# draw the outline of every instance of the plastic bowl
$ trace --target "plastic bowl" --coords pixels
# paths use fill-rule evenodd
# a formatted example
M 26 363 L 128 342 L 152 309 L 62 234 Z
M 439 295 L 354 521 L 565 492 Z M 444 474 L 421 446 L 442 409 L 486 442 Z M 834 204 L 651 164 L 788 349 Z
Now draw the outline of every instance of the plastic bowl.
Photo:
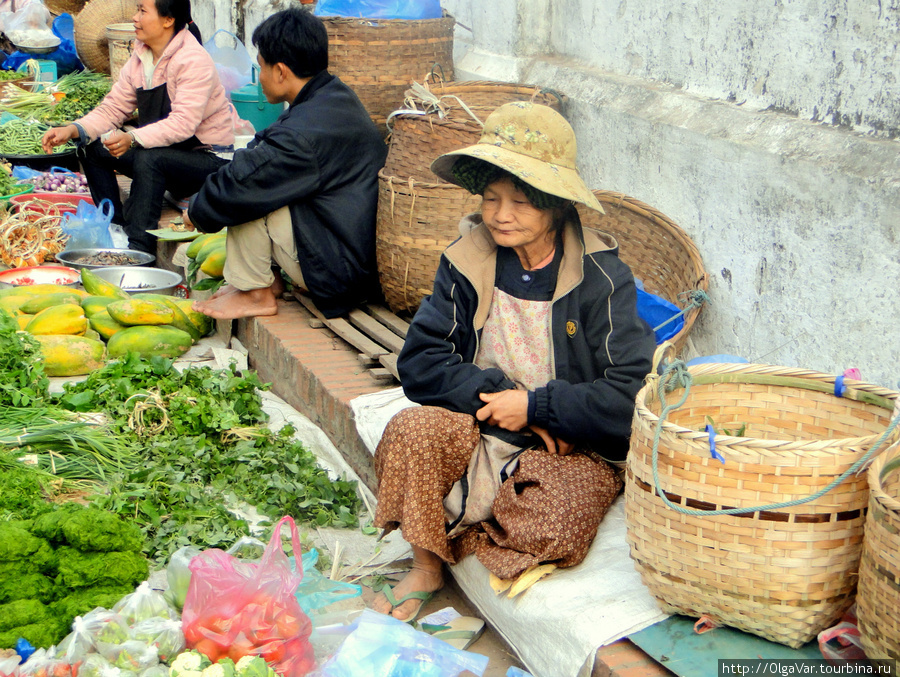
M 24 286 L 36 284 L 53 284 L 73 286 L 80 282 L 80 273 L 73 268 L 62 266 L 33 266 L 27 267 L 10 269 L 0 272 L 0 283 L 3 287 Z
M 0 203 L 4 204 L 8 202 L 14 203 L 16 199 L 33 192 L 34 186 L 30 184 L 24 184 L 20 186 L 13 192 L 7 195 L 0 196 Z
M 27 192 L 29 193 L 19 194 L 8 199 L 11 204 L 18 206 L 33 200 L 40 200 L 57 205 L 60 214 L 71 213 L 75 213 L 79 202 L 86 202 L 92 205 L 94 204 L 93 200 L 89 194 L 77 193 L 35 192 Z M 47 210 L 38 205 L 32 205 L 31 210 L 46 213 Z
M 86 268 L 92 270 L 115 267 L 149 266 L 155 261 L 156 257 L 140 250 L 92 248 L 94 249 L 83 249 L 67 250 L 55 255 L 57 260 L 66 265 L 80 270 Z M 84 260 L 101 254 L 118 255 L 126 256 L 130 259 L 136 263 L 113 263 L 109 264 L 97 263 L 91 263 Z
M 133 266 L 118 266 L 112 267 L 94 268 L 92 272 L 103 279 L 116 285 L 133 295 L 139 295 L 143 293 L 165 294 L 174 295 L 176 289 L 182 282 L 182 276 L 174 272 L 157 268 Z

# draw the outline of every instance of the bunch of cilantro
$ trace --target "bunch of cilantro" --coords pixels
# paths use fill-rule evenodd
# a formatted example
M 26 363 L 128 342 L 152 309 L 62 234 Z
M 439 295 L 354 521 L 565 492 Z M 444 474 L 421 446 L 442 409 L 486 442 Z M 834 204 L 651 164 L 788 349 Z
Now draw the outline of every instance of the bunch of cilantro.
M 16 319 L 0 307 L 0 407 L 12 406 L 25 408 L 43 405 L 48 393 L 49 380 L 44 371 L 39 342 L 30 335 L 21 331 Z
M 341 479 L 333 480 L 317 465 L 315 456 L 294 439 L 295 431 L 289 424 L 276 431 L 269 429 L 259 392 L 269 386 L 260 382 L 255 372 L 238 373 L 234 366 L 223 371 L 206 367 L 190 367 L 179 372 L 168 359 L 159 358 L 143 359 L 131 354 L 122 361 L 111 362 L 80 383 L 68 384 L 58 403 L 76 412 L 105 411 L 115 434 L 141 448 L 144 461 L 139 469 L 110 479 L 106 493 L 93 498 L 95 504 L 135 519 L 147 537 L 146 553 L 161 564 L 181 546 L 227 547 L 250 530 L 247 521 L 234 512 L 235 505 L 250 505 L 273 522 L 285 514 L 318 524 L 356 527 L 359 503 L 354 482 Z

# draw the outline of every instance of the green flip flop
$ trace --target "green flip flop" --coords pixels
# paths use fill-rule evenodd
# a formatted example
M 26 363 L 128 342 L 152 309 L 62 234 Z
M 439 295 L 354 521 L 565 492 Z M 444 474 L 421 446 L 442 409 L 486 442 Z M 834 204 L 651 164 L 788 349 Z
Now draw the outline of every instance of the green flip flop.
M 392 611 L 405 602 L 411 600 L 420 600 L 420 604 L 409 617 L 403 620 L 407 623 L 413 623 L 423 607 L 433 596 L 434 593 L 423 591 L 414 591 L 398 599 L 394 595 L 392 586 L 385 585 L 381 590 L 392 607 Z

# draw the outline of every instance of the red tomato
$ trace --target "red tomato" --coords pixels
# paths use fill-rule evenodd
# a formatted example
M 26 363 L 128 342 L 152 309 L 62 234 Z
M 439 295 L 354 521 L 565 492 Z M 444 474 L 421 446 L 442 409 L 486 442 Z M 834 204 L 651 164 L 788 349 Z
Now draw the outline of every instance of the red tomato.
M 193 648 L 197 651 L 207 656 L 213 663 L 217 662 L 222 655 L 222 648 L 218 643 L 211 639 L 202 639 L 196 643 Z
M 228 650 L 228 657 L 236 662 L 241 658 L 254 652 L 255 645 L 253 643 L 244 633 L 240 633 L 233 641 Z
M 270 664 L 276 664 L 280 663 L 284 660 L 286 652 L 286 647 L 284 642 L 273 642 L 261 654 L 266 661 Z

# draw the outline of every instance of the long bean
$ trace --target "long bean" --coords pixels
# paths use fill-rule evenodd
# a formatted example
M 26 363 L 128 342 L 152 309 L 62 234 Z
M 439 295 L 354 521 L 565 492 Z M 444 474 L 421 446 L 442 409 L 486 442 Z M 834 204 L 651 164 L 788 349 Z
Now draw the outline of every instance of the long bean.
M 0 155 L 4 156 L 17 155 L 43 155 L 43 150 L 41 146 L 41 139 L 48 126 L 25 120 L 10 120 L 0 126 Z M 60 153 L 74 148 L 74 144 L 68 143 L 54 148 L 54 153 Z

